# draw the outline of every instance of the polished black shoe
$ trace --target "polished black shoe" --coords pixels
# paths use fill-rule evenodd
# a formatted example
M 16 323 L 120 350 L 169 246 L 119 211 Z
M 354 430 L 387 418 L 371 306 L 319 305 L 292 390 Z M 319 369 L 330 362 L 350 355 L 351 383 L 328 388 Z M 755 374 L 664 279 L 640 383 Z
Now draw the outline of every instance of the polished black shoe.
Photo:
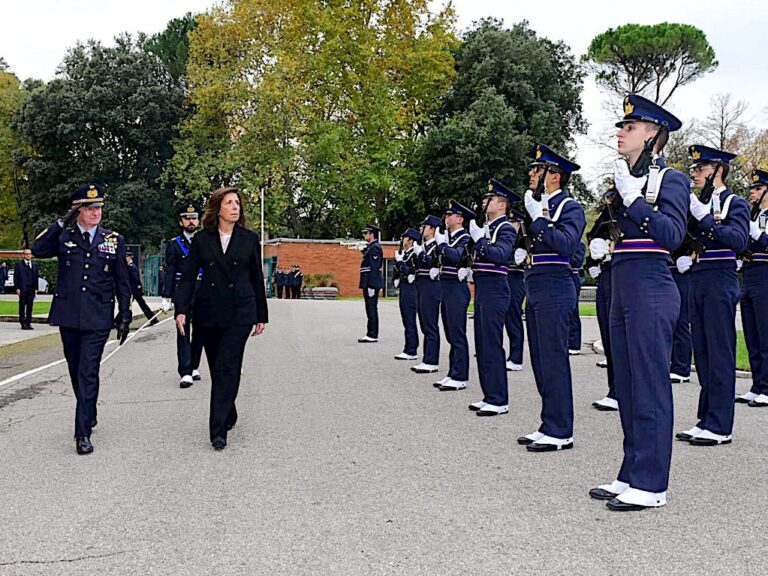
M 613 511 L 623 512 L 628 511 L 641 511 L 646 509 L 649 507 L 636 504 L 632 504 L 623 502 L 615 498 L 612 499 L 607 501 L 606 504 L 607 508 Z
M 194 382 L 195 381 L 199 381 L 202 379 L 200 374 L 198 372 L 197 374 L 193 372 L 192 377 Z
M 675 434 L 675 438 L 678 440 L 683 441 L 690 441 L 693 437 L 692 435 L 685 432 L 680 432 Z
M 589 496 L 594 499 L 599 500 L 611 500 L 617 497 L 619 495 L 613 492 L 600 488 L 594 488 L 589 490 Z
M 694 437 L 689 440 L 689 444 L 693 446 L 710 446 L 723 445 L 732 443 L 732 439 L 728 438 L 729 439 L 719 440 L 707 438 Z
M 94 450 L 93 446 L 90 441 L 89 437 L 81 436 L 76 438 L 76 444 L 77 454 L 82 455 L 91 454 Z
M 236 421 L 234 422 L 228 423 L 226 426 L 226 430 L 228 431 L 232 430 L 235 426 L 236 425 Z
M 212 444 L 211 442 L 212 446 L 215 450 L 221 450 L 225 448 L 227 444 L 227 442 L 225 438 L 221 437 L 217 437 L 213 439 Z
M 750 407 L 759 407 L 757 408 L 764 407 L 768 407 L 768 403 L 762 402 L 757 402 L 753 400 L 748 403 L 749 408 Z
M 572 442 L 558 446 L 559 445 L 538 443 L 534 442 L 526 446 L 526 450 L 532 452 L 537 452 L 535 453 L 572 449 L 573 447 L 573 442 Z
M 96 418 L 94 418 L 91 423 L 91 428 L 95 428 L 97 426 L 98 422 Z
M 32 328 L 25 325 L 22 325 L 21 328 L 23 330 L 29 330 Z
M 519 445 L 523 445 L 525 446 L 529 445 L 533 443 L 533 440 L 525 436 L 522 436 L 517 438 L 517 442 Z

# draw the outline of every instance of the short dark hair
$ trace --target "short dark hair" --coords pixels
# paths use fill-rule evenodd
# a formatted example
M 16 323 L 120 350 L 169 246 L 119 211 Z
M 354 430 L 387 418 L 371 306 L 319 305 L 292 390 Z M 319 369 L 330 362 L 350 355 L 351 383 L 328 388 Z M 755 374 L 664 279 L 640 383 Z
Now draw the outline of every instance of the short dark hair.
M 235 225 L 245 228 L 246 223 L 245 210 L 242 196 L 238 188 L 234 187 L 224 187 L 218 189 L 212 193 L 202 219 L 202 223 L 205 228 L 210 230 L 214 230 L 218 228 L 218 220 L 220 207 L 225 196 L 231 193 L 236 194 L 240 202 L 240 215 Z

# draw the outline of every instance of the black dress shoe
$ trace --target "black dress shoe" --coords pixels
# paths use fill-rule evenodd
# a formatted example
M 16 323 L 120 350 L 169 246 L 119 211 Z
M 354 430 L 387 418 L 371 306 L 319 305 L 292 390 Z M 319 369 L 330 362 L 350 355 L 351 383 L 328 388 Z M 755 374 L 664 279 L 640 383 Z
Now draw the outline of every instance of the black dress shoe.
M 192 375 L 193 381 L 200 381 L 201 379 L 201 375 L 199 374 L 195 375 L 195 374 Z
M 757 403 L 754 399 L 748 403 L 749 408 L 750 407 L 768 407 L 768 403 L 758 402 Z
M 628 511 L 639 511 L 644 510 L 649 507 L 636 504 L 632 504 L 623 502 L 615 498 L 612 499 L 607 501 L 606 504 L 607 508 L 613 511 L 623 512 Z
M 733 441 L 730 439 L 719 441 L 714 439 L 702 438 L 698 437 L 694 437 L 689 440 L 689 444 L 693 446 L 714 446 L 722 444 L 729 444 Z
M 97 426 L 98 422 L 96 418 L 94 418 L 91 423 L 91 428 L 95 428 Z
M 227 442 L 225 438 L 221 437 L 217 437 L 212 440 L 212 447 L 216 450 L 221 450 L 225 448 L 227 444 Z
M 232 430 L 235 426 L 236 425 L 236 421 L 234 422 L 228 423 L 226 426 L 226 430 L 228 431 Z
M 525 436 L 522 436 L 517 438 L 517 443 L 520 445 L 525 445 L 525 446 L 529 445 L 533 443 L 533 440 Z
M 192 383 L 194 382 L 190 381 L 181 380 L 179 386 L 181 387 L 179 388 L 185 389 L 190 387 L 194 384 Z
M 683 441 L 690 441 L 693 437 L 692 435 L 685 432 L 680 432 L 675 434 L 675 438 L 678 440 Z
M 552 444 L 548 444 L 536 443 L 535 442 L 526 446 L 526 450 L 537 453 L 544 452 L 563 450 L 565 450 L 573 448 L 573 442 L 560 446 Z
M 753 401 L 747 400 L 747 399 L 740 396 L 737 396 L 734 401 L 736 403 L 745 404 L 749 404 Z
M 90 441 L 89 437 L 81 436 L 76 438 L 76 444 L 77 454 L 82 455 L 91 454 L 94 450 L 93 446 Z
M 600 488 L 594 488 L 589 490 L 589 496 L 594 499 L 599 500 L 611 500 L 617 497 L 619 495 L 613 492 Z
M 592 407 L 599 411 L 617 411 L 617 409 L 612 407 L 603 405 L 598 403 L 599 402 L 592 402 Z

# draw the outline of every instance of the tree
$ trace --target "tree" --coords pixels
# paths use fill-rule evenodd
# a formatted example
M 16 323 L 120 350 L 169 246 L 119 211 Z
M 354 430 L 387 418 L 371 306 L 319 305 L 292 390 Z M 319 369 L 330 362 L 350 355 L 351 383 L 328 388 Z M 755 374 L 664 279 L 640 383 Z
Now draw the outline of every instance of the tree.
M 30 212 L 37 228 L 44 226 L 54 216 L 66 211 L 68 197 L 75 188 L 89 181 L 97 181 L 107 186 L 108 200 L 105 212 L 106 222 L 125 235 L 128 240 L 148 245 L 156 244 L 165 236 L 164 227 L 175 221 L 170 216 L 175 199 L 170 186 L 161 184 L 159 178 L 173 151 L 169 141 L 178 134 L 175 127 L 182 117 L 182 92 L 158 60 L 145 52 L 128 35 L 116 38 L 114 47 L 105 47 L 94 41 L 78 45 L 68 52 L 60 68 L 58 78 L 28 96 L 15 123 L 30 151 L 21 161 L 28 178 L 27 196 L 32 204 Z
M 143 46 L 144 50 L 160 59 L 171 76 L 180 86 L 186 89 L 186 72 L 189 54 L 189 33 L 197 27 L 197 16 L 187 12 L 183 17 L 171 20 L 164 31 L 144 39 Z
M 730 150 L 738 145 L 737 136 L 747 128 L 743 118 L 747 108 L 747 103 L 743 101 L 734 101 L 731 93 L 717 94 L 710 99 L 710 113 L 699 125 L 698 132 L 702 138 L 702 143 L 723 150 Z
M 621 97 L 628 93 L 643 94 L 661 105 L 667 103 L 678 87 L 686 85 L 715 69 L 718 64 L 714 51 L 701 30 L 691 25 L 668 23 L 653 25 L 626 24 L 600 34 L 593 39 L 586 54 L 582 58 L 596 75 L 596 82 L 609 93 Z
M 514 189 L 523 190 L 527 183 L 527 172 L 537 143 L 545 143 L 565 153 L 575 133 L 583 133 L 587 127 L 582 115 L 580 93 L 583 82 L 583 72 L 565 44 L 540 38 L 523 22 L 505 30 L 501 21 L 486 18 L 466 33 L 456 52 L 456 77 L 436 114 L 434 126 L 419 143 L 415 158 L 416 170 L 422 183 L 423 203 L 429 210 L 441 210 L 449 197 L 471 203 L 484 191 L 489 177 L 498 178 Z

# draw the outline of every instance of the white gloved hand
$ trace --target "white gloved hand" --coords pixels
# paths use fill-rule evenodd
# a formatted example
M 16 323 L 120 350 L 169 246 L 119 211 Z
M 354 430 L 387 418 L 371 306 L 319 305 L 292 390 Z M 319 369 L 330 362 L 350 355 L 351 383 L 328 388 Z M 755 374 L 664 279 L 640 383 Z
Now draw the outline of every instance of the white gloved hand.
M 397 278 L 393 280 L 393 284 L 395 288 L 398 288 L 400 284 L 400 280 L 401 279 Z
M 368 288 L 367 291 L 368 296 L 371 297 L 372 297 L 376 294 L 376 290 L 372 288 Z
M 676 259 L 676 266 L 678 270 L 681 274 L 687 272 L 692 266 L 693 262 L 691 256 L 682 256 Z
M 399 250 L 395 252 L 395 258 L 396 262 L 402 262 L 403 258 L 403 254 Z
M 438 278 L 440 272 L 439 268 L 430 268 L 429 274 L 430 278 L 430 279 L 434 280 Z
M 598 266 L 592 266 L 588 268 L 588 272 L 590 276 L 594 279 L 597 279 L 601 273 L 601 268 Z
M 524 197 L 524 202 L 526 210 L 530 216 L 533 221 L 542 216 L 543 212 L 542 201 L 536 201 L 533 197 L 533 193 L 531 190 L 527 190 Z
M 608 243 L 605 239 L 599 238 L 594 238 L 589 245 L 589 251 L 591 255 L 594 259 L 599 260 L 605 258 L 610 252 L 610 247 Z
M 417 256 L 421 255 L 424 251 L 424 250 L 423 246 L 419 243 L 414 243 L 413 247 L 413 251 L 416 256 Z
M 743 261 L 741 259 L 737 259 L 736 262 L 737 273 L 739 271 L 740 271 L 743 265 Z
M 457 271 L 457 276 L 459 281 L 463 281 L 467 278 L 469 273 L 469 269 L 467 268 L 459 268 Z
M 525 260 L 527 256 L 527 252 L 525 249 L 521 248 L 517 248 L 514 253 L 514 260 L 515 264 L 519 265 L 523 263 Z
M 755 240 L 759 240 L 760 236 L 761 236 L 762 232 L 757 221 L 750 221 L 750 237 Z
M 407 276 L 407 280 L 409 284 L 413 284 L 413 283 L 415 280 L 415 276 L 414 274 L 410 274 Z
M 709 207 L 702 203 L 692 191 L 690 194 L 690 211 L 696 220 L 700 221 L 710 213 Z
M 357 247 L 358 250 L 362 252 L 367 248 L 367 243 L 365 242 L 358 242 Z
M 638 198 L 642 197 L 642 189 L 646 182 L 647 176 L 637 178 L 631 175 L 629 171 L 629 167 L 626 161 L 620 158 L 614 164 L 614 181 L 617 189 L 622 198 L 624 204 L 627 208 Z
M 469 228 L 470 234 L 474 241 L 477 242 L 485 236 L 485 230 L 477 225 L 476 220 L 472 219 L 470 222 Z
M 167 312 L 171 310 L 173 306 L 172 300 L 168 298 L 162 298 L 161 301 L 161 308 L 163 312 Z
M 447 243 L 447 233 L 442 233 L 440 228 L 438 227 L 435 232 L 435 234 L 434 238 L 438 246 Z

